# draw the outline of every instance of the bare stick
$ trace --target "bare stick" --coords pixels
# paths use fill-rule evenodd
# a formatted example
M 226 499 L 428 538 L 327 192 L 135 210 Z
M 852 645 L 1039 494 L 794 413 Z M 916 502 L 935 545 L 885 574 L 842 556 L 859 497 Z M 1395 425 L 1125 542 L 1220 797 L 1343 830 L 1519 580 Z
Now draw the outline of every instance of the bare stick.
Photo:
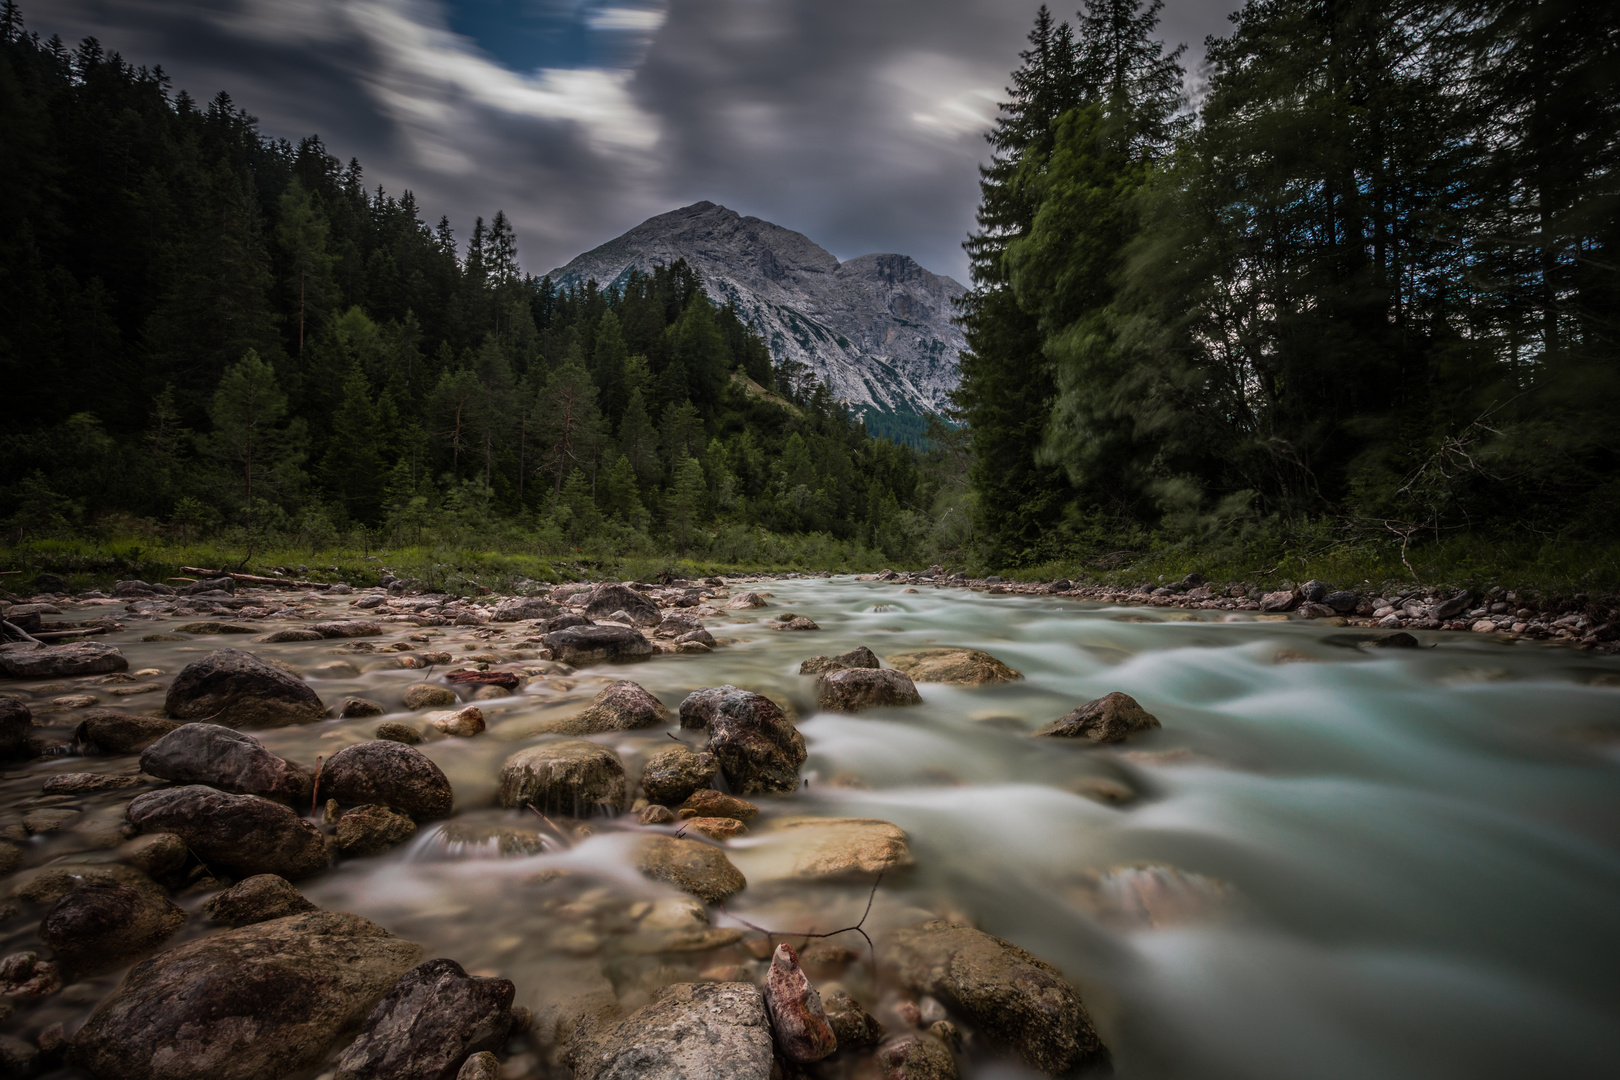
M 790 936 L 801 937 L 807 942 L 813 939 L 825 939 L 847 932 L 855 932 L 861 935 L 868 945 L 870 951 L 874 980 L 877 975 L 877 968 L 874 943 L 863 927 L 875 902 L 875 895 L 884 877 L 884 872 L 880 871 L 871 888 L 866 906 L 859 921 L 854 925 L 827 932 L 808 932 L 801 934 L 782 934 L 754 924 L 728 911 L 723 904 L 714 905 L 722 912 L 752 930 L 765 934 L 768 941 L 778 936 Z

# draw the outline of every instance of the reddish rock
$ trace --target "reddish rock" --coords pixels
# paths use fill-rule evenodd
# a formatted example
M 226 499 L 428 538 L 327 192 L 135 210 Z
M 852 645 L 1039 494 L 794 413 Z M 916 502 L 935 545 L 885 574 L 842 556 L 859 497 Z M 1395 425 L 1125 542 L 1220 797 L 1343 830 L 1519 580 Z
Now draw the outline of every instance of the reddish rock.
M 795 1062 L 810 1063 L 826 1057 L 837 1049 L 837 1039 L 829 1022 L 819 994 L 799 965 L 798 958 L 792 946 L 784 942 L 776 948 L 765 982 L 765 999 L 773 1024 L 778 1047 L 784 1056 Z

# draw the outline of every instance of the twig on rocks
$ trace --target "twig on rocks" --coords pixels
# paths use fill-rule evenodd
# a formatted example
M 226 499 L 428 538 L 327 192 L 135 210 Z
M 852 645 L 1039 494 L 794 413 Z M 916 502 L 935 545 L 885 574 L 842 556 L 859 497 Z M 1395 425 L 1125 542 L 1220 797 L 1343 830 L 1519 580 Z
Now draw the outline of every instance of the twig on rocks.
M 873 883 L 865 909 L 859 921 L 854 925 L 827 932 L 806 932 L 802 934 L 780 934 L 752 923 L 728 911 L 723 904 L 714 905 L 722 912 L 752 930 L 765 934 L 769 941 L 777 936 L 790 937 L 802 937 L 807 944 L 810 940 L 830 938 L 846 932 L 856 932 L 867 942 L 870 951 L 874 981 L 877 976 L 877 967 L 874 942 L 864 928 L 875 901 L 875 896 L 885 873 L 880 871 Z

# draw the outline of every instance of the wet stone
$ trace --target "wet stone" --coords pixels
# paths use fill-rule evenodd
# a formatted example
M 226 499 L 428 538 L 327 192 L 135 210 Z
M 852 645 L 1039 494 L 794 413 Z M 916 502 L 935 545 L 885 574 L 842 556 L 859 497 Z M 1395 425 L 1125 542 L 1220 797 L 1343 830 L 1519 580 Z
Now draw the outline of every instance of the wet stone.
M 388 722 L 378 726 L 375 733 L 377 739 L 397 742 L 408 745 L 418 745 L 423 741 L 422 736 L 418 730 L 405 724 L 397 722 Z
M 108 880 L 85 880 L 54 904 L 40 924 L 40 938 L 55 951 L 59 962 L 75 974 L 92 974 L 121 966 L 125 961 L 161 943 L 177 931 L 184 922 L 185 915 L 155 884 L 145 888 L 124 882 Z
M 616 814 L 628 805 L 626 778 L 622 762 L 612 750 L 584 740 L 565 740 L 528 748 L 510 756 L 503 767 L 498 795 L 500 805 L 509 809 L 532 804 L 545 813 L 567 814 L 584 817 L 600 811 Z
M 837 656 L 818 655 L 805 660 L 800 667 L 800 674 L 807 675 L 822 674 L 833 671 L 851 668 L 879 669 L 881 665 L 876 655 L 867 647 L 861 646 L 848 652 Z
M 405 708 L 412 710 L 431 708 L 443 708 L 453 706 L 459 702 L 454 691 L 447 687 L 428 683 L 417 683 L 406 688 L 403 699 Z
M 733 791 L 745 795 L 766 792 L 792 792 L 799 787 L 798 770 L 807 756 L 803 738 L 779 706 L 764 696 L 729 685 L 693 691 L 680 705 L 680 722 L 682 729 L 709 731 L 709 746 Z
M 576 1080 L 678 1080 L 714 1077 L 729 1080 L 767 1080 L 773 1074 L 773 1043 L 762 991 L 746 983 L 680 983 L 662 988 L 651 1002 L 628 1016 L 585 1033 L 567 1047 L 566 1058 Z
M 382 705 L 368 699 L 353 696 L 342 699 L 333 709 L 335 716 L 340 719 L 352 719 L 365 718 L 383 715 L 386 711 Z
M 834 988 L 823 997 L 824 1012 L 836 1038 L 838 1047 L 842 1049 L 849 1049 L 873 1045 L 881 1041 L 886 1033 L 882 1024 L 870 1014 L 843 988 Z
M 633 730 L 667 725 L 671 719 L 669 711 L 654 695 L 633 681 L 620 680 L 612 683 L 597 694 L 588 708 L 574 716 L 549 721 L 541 727 L 541 731 L 571 735 L 584 735 Z
M 681 816 L 733 818 L 744 822 L 751 821 L 758 815 L 758 807 L 749 801 L 711 789 L 703 789 L 692 792 L 680 808 Z
M 486 722 L 482 712 L 476 705 L 470 705 L 454 712 L 435 714 L 428 717 L 427 722 L 441 732 L 449 736 L 466 738 L 478 735 L 486 730 Z
M 817 682 L 818 705 L 827 710 L 852 713 L 878 707 L 920 706 L 922 699 L 910 677 L 898 670 L 888 669 L 871 670 L 851 668 L 831 672 L 820 677 Z
M 447 817 L 453 808 L 453 791 L 443 772 L 422 752 L 401 742 L 381 739 L 346 747 L 333 755 L 325 764 L 320 779 L 320 796 L 337 799 L 342 805 L 380 804 L 407 815 L 419 822 Z
M 650 802 L 676 807 L 696 791 L 707 786 L 718 772 L 718 762 L 713 754 L 706 752 L 695 752 L 683 744 L 677 744 L 658 751 L 648 759 L 641 778 L 641 788 Z
M 273 872 L 294 881 L 325 869 L 329 860 L 320 831 L 282 804 L 255 795 L 233 795 L 197 784 L 147 793 L 134 799 L 126 810 L 127 819 L 141 831 L 174 833 L 208 866 L 238 876 Z
M 956 1080 L 959 1074 L 951 1051 L 935 1038 L 924 1035 L 906 1035 L 886 1044 L 879 1049 L 876 1060 L 884 1080 Z
M 962 685 L 984 685 L 1019 680 L 1023 678 L 1022 674 L 989 654 L 978 650 L 958 648 L 940 648 L 897 654 L 887 658 L 891 666 L 909 675 L 914 682 L 929 682 Z
M 75 732 L 74 740 L 82 745 L 90 745 L 108 754 L 138 753 L 181 726 L 179 722 L 159 717 L 139 716 L 99 709 L 88 713 Z
M 1117 691 L 1085 704 L 1034 733 L 1038 737 L 1083 738 L 1096 743 L 1119 743 L 1137 733 L 1161 728 L 1160 721 L 1129 695 Z
M 416 824 L 408 817 L 379 805 L 364 805 L 349 810 L 339 818 L 336 828 L 336 842 L 340 851 L 351 857 L 378 854 L 410 839 L 416 833 Z
M 719 847 L 691 839 L 657 836 L 644 839 L 637 852 L 637 868 L 647 878 L 674 886 L 708 903 L 720 903 L 746 887 L 746 880 Z
M 451 1080 L 469 1056 L 501 1047 L 513 1026 L 511 1008 L 515 987 L 508 979 L 469 977 L 459 964 L 446 958 L 427 961 L 406 973 L 374 1007 L 361 1026 L 360 1032 L 339 1060 L 335 1080 Z
M 779 1050 L 790 1060 L 801 1064 L 817 1061 L 833 1053 L 838 1048 L 838 1041 L 826 1014 L 819 994 L 799 965 L 797 954 L 791 945 L 785 942 L 776 946 L 766 978 L 764 994 Z
M 187 665 L 172 684 L 165 701 L 165 712 L 178 719 L 208 721 L 239 728 L 268 728 L 316 722 L 323 718 L 326 710 L 313 690 L 299 678 L 243 650 L 221 649 Z
M 204 784 L 230 793 L 255 795 L 299 806 L 311 797 L 314 779 L 313 770 L 275 755 L 250 735 L 214 724 L 190 722 L 165 735 L 142 752 L 139 765 L 144 773 L 179 784 Z

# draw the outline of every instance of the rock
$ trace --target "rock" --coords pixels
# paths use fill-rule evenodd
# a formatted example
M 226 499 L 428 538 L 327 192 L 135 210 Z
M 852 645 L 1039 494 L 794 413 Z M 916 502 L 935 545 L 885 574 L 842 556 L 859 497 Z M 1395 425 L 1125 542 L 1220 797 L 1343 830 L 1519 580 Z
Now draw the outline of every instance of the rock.
M 655 696 L 638 684 L 628 680 L 618 680 L 600 691 L 586 710 L 574 716 L 557 719 L 542 725 L 541 730 L 557 734 L 583 735 L 632 730 L 667 725 L 671 718 L 668 710 Z
M 1332 618 L 1337 614 L 1333 608 L 1323 603 L 1307 602 L 1300 605 L 1296 612 L 1303 618 L 1312 619 Z
M 612 750 L 587 741 L 574 739 L 548 743 L 522 750 L 508 758 L 503 767 L 498 795 L 499 804 L 508 809 L 533 804 L 543 812 L 585 817 L 599 810 L 612 814 L 622 811 L 628 805 L 626 775 L 621 760 Z
M 726 603 L 725 608 L 737 610 L 762 608 L 768 606 L 767 601 L 754 592 L 745 592 L 733 598 Z
M 838 1041 L 825 1012 L 818 992 L 800 967 L 797 955 L 791 945 L 785 942 L 776 947 L 765 981 L 764 994 L 779 1050 L 790 1060 L 801 1064 L 817 1061 L 833 1053 L 838 1047 Z
M 138 775 L 126 775 L 102 773 L 60 773 L 47 778 L 42 785 L 42 794 L 51 795 L 83 794 L 102 791 L 126 789 L 151 782 L 148 778 Z
M 807 880 L 862 876 L 891 871 L 914 865 L 906 833 L 896 825 L 881 819 L 797 817 L 779 820 L 767 837 L 777 845 L 788 862 L 786 876 L 793 879 Z
M 57 992 L 62 987 L 61 978 L 57 966 L 49 961 L 41 961 L 33 950 L 7 955 L 0 963 L 0 998 L 13 999 L 30 999 L 44 997 Z
M 1161 724 L 1156 717 L 1144 710 L 1133 697 L 1117 691 L 1087 703 L 1033 733 L 1036 737 L 1085 738 L 1097 743 L 1120 743 L 1138 732 L 1160 728 Z
M 351 696 L 343 699 L 332 710 L 338 719 L 349 719 L 366 718 L 383 715 L 386 711 L 381 704 L 367 699 Z
M 690 812 L 691 816 L 724 817 L 746 822 L 754 819 L 758 813 L 758 807 L 751 802 L 711 789 L 694 790 L 686 799 L 681 809 L 683 813 Z
M 953 1056 L 948 1048 L 934 1038 L 915 1034 L 900 1037 L 880 1048 L 875 1058 L 884 1080 L 957 1080 L 958 1074 Z
M 177 591 L 168 585 L 148 583 L 137 579 L 115 582 L 113 595 L 117 597 L 128 596 L 175 595 Z
M 1407 649 L 1421 647 L 1418 641 L 1411 633 L 1397 632 L 1370 638 L 1360 643 L 1360 647 L 1367 648 L 1396 648 Z
M 284 878 L 273 874 L 262 874 L 249 877 L 213 897 L 203 906 L 203 914 L 208 921 L 234 928 L 313 911 L 318 909 Z
M 255 628 L 251 627 L 214 621 L 203 621 L 183 624 L 176 628 L 177 633 L 202 636 L 242 634 L 251 634 L 255 632 Z
M 650 1003 L 622 1019 L 587 1032 L 567 1045 L 566 1060 L 576 1080 L 769 1080 L 773 1070 L 773 1044 L 764 997 L 757 987 L 741 982 L 673 984 L 660 989 Z
M 416 831 L 416 825 L 411 819 L 386 807 L 372 804 L 360 806 L 343 813 L 336 826 L 336 842 L 340 851 L 349 856 L 365 856 L 381 853 L 411 838 Z
M 170 832 L 180 837 L 197 857 L 210 867 L 237 876 L 274 872 L 292 881 L 324 870 L 329 860 L 319 829 L 284 805 L 255 795 L 232 795 L 199 784 L 151 792 L 135 798 L 126 809 L 126 819 L 143 831 Z
M 68 582 L 60 576 L 52 573 L 43 572 L 35 574 L 33 586 L 36 592 L 42 594 L 60 594 L 68 592 Z
M 1429 612 L 1430 617 L 1443 621 L 1455 618 L 1464 614 L 1473 606 L 1477 593 L 1467 590 L 1435 605 Z
M 942 648 L 924 650 L 890 656 L 887 662 L 894 668 L 907 674 L 915 682 L 928 682 L 967 685 L 981 685 L 1020 680 L 1021 674 L 987 653 L 972 649 Z
M 701 627 L 677 636 L 674 640 L 676 645 L 681 646 L 692 644 L 698 644 L 706 646 L 710 649 L 716 647 L 718 641 L 705 629 Z
M 879 669 L 881 665 L 876 655 L 865 646 L 860 646 L 844 654 L 833 656 L 820 655 L 808 659 L 801 664 L 800 673 L 805 675 L 818 674 L 850 668 Z
M 1313 579 L 1300 586 L 1299 591 L 1304 601 L 1313 604 L 1321 604 L 1327 595 L 1332 591 L 1329 585 L 1319 580 Z
M 87 713 L 75 732 L 74 742 L 91 745 L 105 753 L 124 754 L 140 752 L 182 725 L 178 722 L 164 718 L 132 715 L 104 709 L 96 709 Z
M 27 751 L 27 741 L 32 724 L 32 715 L 28 705 L 14 698 L 0 698 L 0 758 L 24 756 Z
M 0 1072 L 7 1076 L 20 1077 L 33 1074 L 38 1066 L 41 1053 L 39 1047 L 11 1035 L 0 1035 Z
M 584 614 L 588 619 L 603 619 L 620 612 L 625 613 L 634 625 L 646 627 L 658 625 L 661 619 L 657 604 L 644 595 L 624 585 L 618 584 L 602 584 L 593 589 L 585 599 Z
M 1302 598 L 1300 592 L 1293 590 L 1284 590 L 1264 594 L 1260 600 L 1260 610 L 1269 613 L 1279 613 L 1291 611 L 1301 602 Z
M 711 752 L 695 752 L 683 744 L 676 744 L 656 752 L 646 763 L 640 781 L 643 792 L 651 802 L 668 806 L 677 806 L 700 788 L 706 788 L 718 771 L 718 761 Z
M 118 854 L 126 863 L 153 878 L 165 877 L 181 869 L 190 855 L 182 838 L 170 833 L 148 833 L 127 841 L 118 848 Z
M 779 631 L 800 631 L 819 630 L 820 626 L 806 616 L 795 616 L 790 619 L 779 621 L 774 628 Z
M 665 836 L 655 836 L 644 839 L 637 851 L 637 870 L 650 879 L 672 885 L 708 903 L 721 903 L 746 887 L 746 879 L 719 847 L 698 840 Z
M 676 814 L 666 806 L 653 803 L 642 808 L 637 815 L 638 821 L 645 825 L 654 825 L 671 823 L 676 820 Z
M 294 628 L 285 628 L 260 637 L 254 640 L 259 643 L 290 643 L 320 641 L 324 638 L 319 632 L 312 629 Z
M 335 1080 L 452 1080 L 470 1055 L 496 1049 L 504 1043 L 513 1025 L 511 1008 L 515 985 L 507 979 L 470 977 L 454 960 L 435 958 L 408 971 L 368 1014 L 358 1035 L 339 1060 Z
M 97 642 L 77 642 L 55 645 L 26 642 L 0 644 L 0 672 L 18 678 L 72 677 L 128 671 L 128 662 L 117 648 Z
M 818 678 L 817 685 L 818 704 L 824 709 L 853 713 L 876 707 L 894 707 L 920 705 L 922 700 L 911 678 L 899 670 L 849 668 L 828 673 Z
M 438 843 L 451 850 L 466 848 L 485 854 L 504 856 L 524 856 L 542 853 L 548 846 L 548 837 L 536 829 L 494 824 L 468 824 L 452 822 L 440 827 L 437 834 Z
M 1340 590 L 1327 593 L 1320 602 L 1337 613 L 1347 615 L 1355 612 L 1359 602 L 1359 596 L 1353 591 Z
M 318 622 L 310 625 L 309 629 L 318 633 L 325 639 L 342 639 L 373 636 L 377 636 L 383 633 L 383 627 L 375 622 L 359 620 L 339 620 Z
M 414 728 L 402 723 L 394 722 L 388 722 L 378 726 L 375 733 L 377 739 L 397 742 L 408 745 L 419 745 L 423 740 L 422 735 Z
M 214 724 L 190 722 L 161 737 L 141 754 L 140 767 L 144 773 L 179 784 L 204 784 L 230 793 L 256 795 L 297 806 L 307 804 L 312 794 L 314 775 L 311 769 L 276 756 L 250 735 Z
M 516 690 L 522 681 L 517 673 L 509 671 L 454 671 L 446 675 L 447 681 L 453 685 L 474 685 L 483 688 L 496 688 L 511 691 Z
M 578 667 L 599 663 L 635 662 L 651 657 L 657 650 L 638 630 L 620 626 L 581 626 L 548 633 L 541 638 L 542 644 L 551 651 L 554 659 Z
M 838 987 L 828 992 L 823 1001 L 825 1015 L 836 1038 L 838 1047 L 846 1050 L 875 1044 L 881 1041 L 886 1033 L 882 1024 L 870 1014 L 844 989 Z
M 551 632 L 591 625 L 589 620 L 580 615 L 572 613 L 564 613 L 552 619 L 548 620 L 544 632 Z
M 490 1051 L 481 1051 L 470 1056 L 456 1074 L 455 1080 L 500 1080 L 501 1075 L 499 1059 Z
M 548 619 L 558 614 L 559 608 L 548 599 L 541 597 L 517 597 L 504 600 L 497 604 L 490 615 L 491 621 L 504 622 L 522 621 L 536 619 Z
M 680 724 L 683 729 L 706 729 L 709 733 L 709 748 L 717 759 L 731 789 L 742 796 L 762 792 L 792 792 L 799 787 L 798 770 L 807 756 L 803 737 L 775 703 L 761 695 L 728 685 L 694 691 L 680 705 Z
M 81 810 L 69 807 L 49 807 L 28 812 L 22 819 L 22 827 L 31 835 L 55 831 L 65 825 L 76 821 L 81 815 Z
M 381 739 L 346 747 L 335 754 L 325 763 L 320 780 L 320 796 L 334 798 L 344 805 L 378 804 L 408 815 L 418 822 L 448 817 L 453 807 L 453 793 L 446 775 L 422 752 L 400 742 Z
M 131 957 L 157 945 L 175 933 L 185 921 L 184 912 L 171 902 L 160 887 L 142 888 L 123 882 L 91 879 L 83 881 L 53 905 L 40 924 L 40 938 L 56 952 L 59 962 L 77 975 L 93 974 L 119 967 Z
M 311 1071 L 326 1057 L 340 1033 L 353 1029 L 420 956 L 420 946 L 393 936 L 370 921 L 348 913 L 316 911 L 249 925 L 178 946 L 134 968 L 115 992 L 105 999 L 72 1040 L 72 1059 L 100 1080 L 274 1080 Z
M 234 727 L 267 728 L 315 722 L 323 719 L 325 710 L 317 694 L 305 682 L 241 649 L 221 649 L 187 665 L 171 685 L 165 703 L 165 712 L 180 720 L 206 720 Z
M 482 711 L 476 706 L 470 705 L 454 712 L 433 715 L 428 718 L 428 723 L 445 734 L 456 737 L 471 737 L 486 731 L 486 724 Z
M 934 921 L 894 933 L 885 951 L 887 960 L 894 965 L 903 984 L 955 1004 L 986 1040 L 1014 1049 L 1030 1067 L 1056 1077 L 1102 1058 L 1106 1053 L 1078 994 L 1055 968 L 1011 943 L 971 928 Z
M 693 816 L 683 817 L 681 833 L 692 832 L 699 833 L 717 841 L 725 841 L 748 833 L 748 827 L 742 822 L 734 818 Z
M 426 683 L 417 683 L 406 688 L 403 701 L 406 709 L 417 710 L 428 708 L 444 708 L 456 705 L 459 700 L 454 692 L 446 686 Z

